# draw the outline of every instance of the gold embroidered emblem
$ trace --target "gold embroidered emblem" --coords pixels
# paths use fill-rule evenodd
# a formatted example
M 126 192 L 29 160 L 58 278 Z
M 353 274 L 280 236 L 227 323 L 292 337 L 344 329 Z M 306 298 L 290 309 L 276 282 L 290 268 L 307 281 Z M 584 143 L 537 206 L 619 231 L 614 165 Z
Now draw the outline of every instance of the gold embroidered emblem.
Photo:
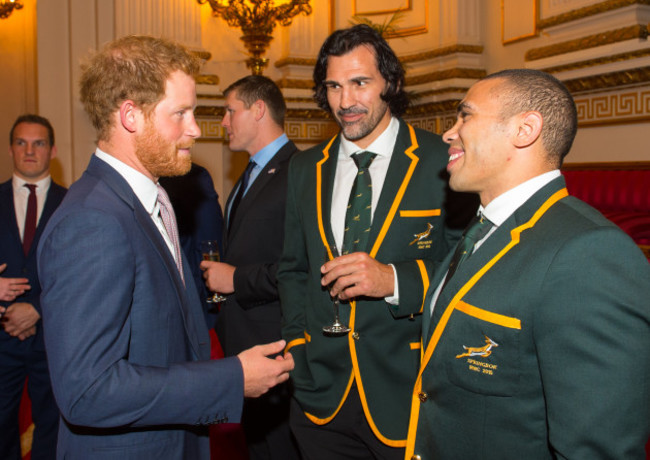
M 427 223 L 427 229 L 424 231 L 420 233 L 416 234 L 414 234 L 415 239 L 409 243 L 409 246 L 414 244 L 419 241 L 421 241 L 428 237 L 430 235 L 432 228 L 433 230 L 433 226 L 431 223 Z
M 498 344 L 488 337 L 484 335 L 486 345 L 481 347 L 468 347 L 464 345 L 462 346 L 466 351 L 463 353 L 456 356 L 457 359 L 465 357 L 471 357 L 475 356 L 482 357 L 487 357 L 491 355 L 493 347 L 498 347 Z

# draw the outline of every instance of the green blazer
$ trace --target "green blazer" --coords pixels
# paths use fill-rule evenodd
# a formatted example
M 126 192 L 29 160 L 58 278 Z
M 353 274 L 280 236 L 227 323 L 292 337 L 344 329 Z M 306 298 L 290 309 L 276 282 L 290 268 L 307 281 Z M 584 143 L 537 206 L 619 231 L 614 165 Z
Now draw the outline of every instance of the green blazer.
M 404 447 L 408 423 L 410 397 L 420 360 L 421 310 L 429 282 L 427 273 L 448 251 L 460 232 L 454 232 L 445 227 L 446 181 L 443 176 L 448 158 L 446 146 L 439 136 L 410 126 L 400 120 L 400 128 L 379 202 L 374 214 L 368 248 L 371 256 L 384 263 L 394 263 L 398 274 L 400 305 L 392 307 L 382 299 L 365 298 L 341 304 L 341 319 L 354 330 L 345 337 L 325 337 L 321 328 L 333 321 L 332 299 L 320 283 L 320 268 L 333 241 L 330 219 L 331 199 L 339 147 L 339 136 L 293 157 L 289 171 L 284 250 L 277 275 L 284 321 L 283 333 L 296 364 L 292 376 L 295 389 L 295 397 L 310 419 L 317 424 L 325 424 L 335 417 L 353 383 L 357 386 L 366 417 L 373 431 L 381 441 L 391 446 Z
M 424 356 L 412 398 L 412 416 L 406 458 L 437 459 L 618 459 L 645 459 L 644 446 L 650 432 L 650 265 L 631 239 L 597 211 L 576 198 L 567 196 L 564 179 L 557 178 L 537 192 L 497 229 L 458 270 L 443 290 L 424 331 Z M 433 277 L 426 303 L 427 315 L 430 295 L 444 275 L 450 255 Z

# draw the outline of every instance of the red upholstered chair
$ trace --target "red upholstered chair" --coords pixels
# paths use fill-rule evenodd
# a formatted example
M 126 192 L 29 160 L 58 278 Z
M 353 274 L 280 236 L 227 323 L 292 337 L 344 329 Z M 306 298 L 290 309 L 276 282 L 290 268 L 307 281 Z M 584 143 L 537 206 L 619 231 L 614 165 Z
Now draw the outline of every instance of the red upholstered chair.
M 566 164 L 562 169 L 569 193 L 581 199 L 596 208 L 634 239 L 650 260 L 650 162 L 620 162 L 618 163 L 586 163 Z

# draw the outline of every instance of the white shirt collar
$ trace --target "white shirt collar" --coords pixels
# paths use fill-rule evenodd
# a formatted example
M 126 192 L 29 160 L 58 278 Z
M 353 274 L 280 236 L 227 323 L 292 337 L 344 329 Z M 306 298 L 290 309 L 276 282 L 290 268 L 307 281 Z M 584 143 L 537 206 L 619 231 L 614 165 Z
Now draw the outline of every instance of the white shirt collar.
M 353 154 L 360 151 L 369 151 L 377 154 L 377 155 L 390 158 L 393 152 L 399 128 L 399 122 L 396 117 L 392 117 L 388 126 L 367 148 L 362 149 L 353 142 L 345 138 L 341 132 L 339 153 L 349 157 Z
M 37 195 L 41 195 L 47 192 L 50 186 L 51 182 L 51 177 L 50 175 L 38 181 L 34 182 L 28 182 L 14 174 L 13 173 L 12 180 L 12 186 L 15 193 L 21 192 L 22 193 L 28 193 L 28 189 L 23 185 L 28 184 L 34 184 L 37 186 L 36 191 Z
M 121 175 L 125 179 L 136 195 L 146 211 L 153 216 L 158 210 L 157 198 L 158 194 L 157 184 L 151 181 L 148 177 L 109 154 L 97 148 L 95 154 L 100 159 L 107 163 Z
M 561 176 L 560 170 L 553 170 L 540 175 L 526 181 L 502 194 L 490 202 L 486 207 L 480 206 L 479 211 L 497 227 L 499 226 L 534 194 L 539 190 L 556 178 Z

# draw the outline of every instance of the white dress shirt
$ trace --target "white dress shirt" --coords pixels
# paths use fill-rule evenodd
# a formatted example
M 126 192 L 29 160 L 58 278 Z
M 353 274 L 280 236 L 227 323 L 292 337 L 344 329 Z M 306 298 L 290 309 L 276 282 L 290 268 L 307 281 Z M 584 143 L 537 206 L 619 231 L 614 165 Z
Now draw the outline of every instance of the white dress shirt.
M 492 234 L 501 225 L 520 207 L 531 197 L 538 191 L 550 182 L 561 175 L 560 170 L 553 170 L 535 177 L 507 191 L 491 201 L 486 207 L 480 206 L 478 212 L 490 221 L 494 225 L 482 240 L 477 241 L 473 248 L 472 253 L 476 251 Z M 430 314 L 432 314 L 446 277 L 446 274 L 442 279 L 433 295 L 430 306 Z
M 338 155 L 337 165 L 333 189 L 332 204 L 330 215 L 333 235 L 338 248 L 340 248 L 343 241 L 345 225 L 345 218 L 351 190 L 358 171 L 356 164 L 351 156 L 355 153 L 365 151 L 377 154 L 369 168 L 373 191 L 371 205 L 371 222 L 379 200 L 379 196 L 384 183 L 399 129 L 399 122 L 392 116 L 389 125 L 379 137 L 365 149 L 361 149 L 342 135 Z
M 345 218 L 351 190 L 359 168 L 351 157 L 355 153 L 365 151 L 377 154 L 369 168 L 373 190 L 371 202 L 371 224 L 385 180 L 399 130 L 399 121 L 392 116 L 388 127 L 366 149 L 361 149 L 353 142 L 348 140 L 341 134 L 334 184 L 333 188 L 332 205 L 330 212 L 332 231 L 339 253 L 344 238 Z M 395 267 L 391 264 L 394 277 L 394 290 L 393 295 L 385 298 L 388 303 L 395 305 L 399 304 L 399 294 L 397 274 Z
M 144 208 L 149 214 L 153 222 L 162 236 L 172 256 L 176 259 L 174 247 L 172 242 L 167 233 L 159 213 L 159 205 L 157 200 L 158 192 L 157 184 L 151 181 L 148 177 L 109 154 L 97 148 L 95 153 L 96 157 L 102 160 L 118 172 L 127 182 L 141 203 Z
M 48 176 L 36 182 L 28 182 L 19 177 L 14 174 L 12 178 L 12 183 L 16 220 L 21 240 L 22 241 L 24 234 L 25 221 L 29 194 L 30 194 L 29 188 L 23 186 L 26 184 L 32 184 L 36 185 L 37 215 L 36 226 L 40 220 L 51 182 L 51 176 Z

